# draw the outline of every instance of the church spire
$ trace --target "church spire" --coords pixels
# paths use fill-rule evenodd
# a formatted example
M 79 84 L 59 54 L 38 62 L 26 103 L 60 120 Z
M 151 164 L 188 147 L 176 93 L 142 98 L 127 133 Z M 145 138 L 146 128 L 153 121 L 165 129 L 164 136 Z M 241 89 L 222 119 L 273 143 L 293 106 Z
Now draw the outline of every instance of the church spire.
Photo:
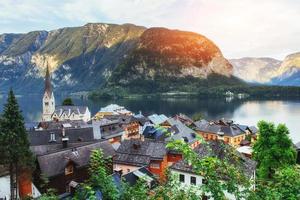
M 51 79 L 49 71 L 49 67 L 47 66 L 45 78 L 45 93 L 48 93 L 49 96 L 53 95 L 52 94 Z

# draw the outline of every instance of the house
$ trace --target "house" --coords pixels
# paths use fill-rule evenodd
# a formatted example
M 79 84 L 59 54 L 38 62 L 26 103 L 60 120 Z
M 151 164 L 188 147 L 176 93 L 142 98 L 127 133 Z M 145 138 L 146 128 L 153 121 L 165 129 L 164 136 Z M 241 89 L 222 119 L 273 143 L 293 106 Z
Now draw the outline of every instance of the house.
M 196 127 L 195 128 L 195 129 L 199 135 L 200 134 L 204 139 L 208 141 L 215 140 L 222 140 L 226 143 L 236 147 L 240 146 L 240 143 L 245 140 L 248 134 L 251 138 L 257 134 L 257 129 L 253 127 L 249 127 L 244 125 L 235 124 L 232 120 L 228 120 L 222 119 L 218 121 L 211 121 L 209 122 L 205 120 L 201 120 L 194 123 Z
M 105 157 L 114 157 L 115 152 L 111 145 L 108 141 L 98 141 L 93 143 L 87 144 L 81 144 L 77 146 L 61 148 L 57 150 L 46 152 L 48 151 L 40 151 L 44 153 L 35 154 L 37 158 L 37 168 L 35 174 L 35 179 L 38 184 L 36 185 L 40 185 L 41 181 L 41 176 L 47 177 L 48 181 L 47 188 L 52 188 L 56 190 L 58 194 L 70 193 L 72 189 L 78 185 L 78 183 L 81 183 L 88 179 L 88 167 L 90 156 L 92 150 L 101 149 L 103 152 Z
M 47 67 L 45 78 L 45 86 L 44 93 L 42 101 L 43 112 L 42 113 L 42 121 L 50 121 L 54 120 L 58 121 L 71 120 L 78 120 L 89 121 L 91 118 L 91 114 L 87 106 L 55 106 L 55 99 L 54 94 L 52 89 L 50 73 L 49 72 L 49 68 Z
M 30 143 L 30 146 L 54 145 L 63 145 L 64 141 L 63 140 L 64 138 L 68 138 L 68 144 L 72 143 L 91 142 L 95 141 L 95 137 L 92 127 L 82 128 L 65 128 L 63 127 L 59 129 L 47 130 L 32 130 L 28 131 L 28 139 Z
M 191 118 L 184 114 L 180 113 L 174 117 L 177 119 L 187 126 L 190 127 L 194 125 L 194 122 Z
M 35 128 L 32 129 L 37 130 L 48 130 L 61 129 L 62 127 L 67 128 L 82 128 L 91 127 L 93 126 L 85 121 L 81 120 L 65 120 L 63 121 L 43 121 L 38 123 Z
M 19 175 L 19 182 L 17 185 L 18 194 L 18 198 L 24 199 L 25 198 L 29 196 L 34 198 L 38 198 L 41 195 L 39 191 L 33 183 L 32 184 L 31 178 L 31 174 L 24 171 Z M 0 199 L 10 199 L 10 193 L 11 195 L 10 186 L 10 178 L 9 173 L 7 168 L 1 165 L 0 168 Z
M 157 115 L 159 114 L 154 114 L 149 116 L 148 117 L 148 118 L 152 124 L 156 125 L 160 125 L 168 119 L 168 117 L 163 114 Z
M 137 169 L 126 174 L 121 177 L 124 179 L 125 183 L 126 182 L 131 186 L 135 185 L 138 181 L 139 180 L 144 180 L 149 188 L 153 188 L 158 182 L 156 178 L 147 168 L 148 167 L 142 167 L 138 169 Z
M 118 104 L 111 104 L 107 106 L 102 108 L 98 111 L 94 117 L 94 119 L 101 119 L 105 116 L 118 115 L 133 115 L 133 113 L 125 108 L 125 107 L 117 105 Z
M 140 120 L 130 115 L 108 115 L 99 120 L 92 120 L 93 129 L 95 134 L 98 135 L 97 139 L 106 139 L 110 141 L 112 143 L 117 143 L 122 141 L 125 139 L 136 138 L 136 139 L 141 137 L 141 124 Z
M 214 140 L 216 141 L 209 141 L 208 144 L 201 144 L 193 150 L 197 153 L 199 159 L 210 156 L 212 157 L 216 157 L 222 160 L 226 158 L 231 164 L 241 169 L 245 176 L 254 181 L 255 179 L 256 162 L 246 157 L 239 153 L 231 146 L 224 143 L 224 141 Z M 193 166 L 186 161 L 185 160 L 181 160 L 171 166 L 170 169 L 171 173 L 178 175 L 179 181 L 182 184 L 183 190 L 186 186 L 191 187 L 195 186 L 199 188 L 200 184 L 206 184 L 206 180 L 199 173 L 195 173 Z M 228 199 L 235 199 L 233 194 L 231 194 L 226 191 L 224 193 Z M 219 177 L 222 179 L 227 179 L 224 177 Z
M 57 121 L 72 120 L 82 120 L 86 122 L 90 120 L 91 118 L 91 114 L 88 107 L 86 106 L 56 106 L 54 111 L 51 116 L 51 120 Z
M 161 126 L 156 126 L 150 125 L 144 130 L 143 134 L 145 138 L 164 141 L 168 142 L 174 140 L 182 140 L 189 144 L 192 148 L 195 148 L 200 143 L 197 138 L 197 132 L 187 126 L 176 117 L 172 117 L 174 118 L 169 118 L 165 121 L 161 123 L 160 122 Z
M 117 149 L 115 157 L 113 159 L 113 167 L 115 171 L 122 171 L 122 174 L 126 174 L 138 169 L 142 167 L 145 167 L 153 174 L 161 179 L 165 177 L 164 173 L 168 165 L 167 158 L 167 151 L 165 147 L 165 143 L 163 142 L 148 140 L 144 140 L 133 139 L 129 140 L 123 140 L 119 148 Z

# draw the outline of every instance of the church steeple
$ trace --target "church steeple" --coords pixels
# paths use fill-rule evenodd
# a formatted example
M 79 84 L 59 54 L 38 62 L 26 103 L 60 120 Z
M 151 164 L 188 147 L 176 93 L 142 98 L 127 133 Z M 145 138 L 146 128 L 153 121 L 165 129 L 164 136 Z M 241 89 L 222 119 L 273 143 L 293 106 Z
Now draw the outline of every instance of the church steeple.
M 45 78 L 45 91 L 43 92 L 48 93 L 49 96 L 53 95 L 52 94 L 51 79 L 49 71 L 49 67 L 47 66 Z
M 52 114 L 54 113 L 55 109 L 55 100 L 54 95 L 52 89 L 51 82 L 51 78 L 48 66 L 46 70 L 45 81 L 45 87 L 43 99 L 43 110 L 42 121 L 51 121 L 52 119 Z

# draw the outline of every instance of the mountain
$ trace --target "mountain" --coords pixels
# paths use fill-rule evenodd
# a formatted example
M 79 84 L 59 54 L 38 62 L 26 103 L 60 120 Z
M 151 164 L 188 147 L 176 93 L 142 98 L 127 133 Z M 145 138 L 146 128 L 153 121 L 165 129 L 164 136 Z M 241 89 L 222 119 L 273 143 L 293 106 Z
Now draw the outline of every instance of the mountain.
M 282 61 L 271 58 L 251 58 L 231 59 L 230 62 L 233 66 L 234 70 L 234 75 L 248 82 L 266 84 L 270 85 L 293 86 L 300 86 L 300 52 L 298 53 L 290 54 Z
M 113 85 L 124 84 L 140 79 L 145 81 L 160 78 L 165 81 L 165 77 L 174 78 L 192 78 L 204 80 L 212 76 L 216 79 L 231 83 L 231 78 L 237 83 L 241 81 L 232 78 L 232 66 L 223 56 L 218 47 L 210 40 L 199 34 L 162 28 L 147 28 L 130 24 L 121 25 L 100 23 L 90 23 L 80 27 L 70 27 L 49 31 L 35 31 L 24 34 L 0 34 L 0 90 L 6 90 L 12 86 L 18 93 L 40 93 L 43 88 L 43 77 L 48 66 L 52 74 L 53 84 L 57 91 L 65 91 L 70 92 L 95 90 L 108 83 Z
M 283 61 L 277 73 L 270 82 L 274 85 L 295 86 L 300 86 L 300 52 L 299 52 L 287 56 Z
M 248 82 L 256 83 L 260 83 L 264 84 L 269 83 L 272 79 L 277 73 L 279 69 L 282 62 L 278 60 L 271 58 L 262 58 L 248 57 L 244 57 L 246 58 L 236 59 L 229 59 L 230 63 L 234 66 L 233 73 L 234 75 Z

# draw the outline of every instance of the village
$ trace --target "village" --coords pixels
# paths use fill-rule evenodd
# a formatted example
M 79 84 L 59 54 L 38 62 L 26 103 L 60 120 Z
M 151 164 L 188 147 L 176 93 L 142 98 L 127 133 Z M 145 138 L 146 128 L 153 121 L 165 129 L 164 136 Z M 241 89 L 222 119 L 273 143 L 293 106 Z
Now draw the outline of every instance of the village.
M 48 69 L 45 79 L 45 89 L 42 101 L 43 107 L 41 122 L 25 124 L 32 153 L 36 158 L 34 173 L 23 171 L 18 180 L 17 187 L 19 198 L 23 199 L 28 196 L 38 198 L 50 188 L 54 190 L 60 199 L 72 198 L 76 191 L 89 177 L 88 169 L 91 153 L 95 150 L 101 150 L 105 158 L 112 158 L 110 177 L 114 177 L 114 181 L 117 186 L 121 179 L 131 185 L 135 185 L 139 179 L 146 180 L 148 186 L 153 187 L 167 178 L 165 174 L 166 170 L 178 175 L 178 180 L 183 186 L 189 186 L 206 184 L 204 177 L 196 173 L 184 157 L 181 152 L 168 148 L 167 144 L 172 141 L 181 141 L 188 145 L 200 157 L 213 156 L 221 159 L 232 156 L 226 153 L 230 149 L 242 162 L 243 172 L 248 179 L 255 181 L 256 175 L 256 163 L 252 158 L 252 146 L 259 136 L 259 129 L 252 125 L 240 124 L 229 119 L 218 119 L 208 121 L 204 119 L 194 120 L 182 113 L 172 116 L 167 116 L 160 113 L 144 116 L 142 112 L 134 113 L 122 106 L 111 104 L 103 107 L 92 117 L 88 107 L 81 105 L 63 105 L 56 106 L 55 98 L 51 83 L 51 79 Z M 1 167 L 0 187 L 0 199 L 9 199 L 10 190 L 9 175 L 7 169 Z M 232 194 L 226 193 L 227 199 L 235 199 Z M 44 179 L 47 179 L 47 187 L 42 187 Z M 236 164 L 233 160 L 231 164 Z

